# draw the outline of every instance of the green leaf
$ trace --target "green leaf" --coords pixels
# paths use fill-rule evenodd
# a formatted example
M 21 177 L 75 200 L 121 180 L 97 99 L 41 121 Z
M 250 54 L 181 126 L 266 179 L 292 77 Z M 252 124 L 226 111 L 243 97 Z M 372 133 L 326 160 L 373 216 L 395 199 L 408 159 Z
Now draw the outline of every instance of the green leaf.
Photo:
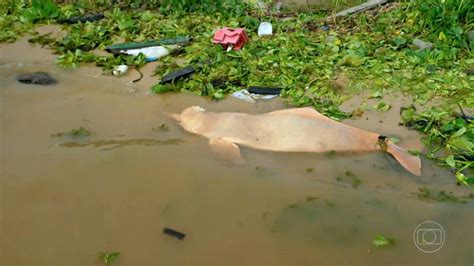
M 446 157 L 445 161 L 447 165 L 448 165 L 452 168 L 455 169 L 456 167 L 456 163 L 453 155 L 449 155 L 451 156 Z
M 377 235 L 373 241 L 373 244 L 376 248 L 385 247 L 389 246 L 394 244 L 394 240 L 392 239 L 388 239 L 381 235 Z
M 465 132 L 466 134 L 467 129 L 464 127 L 461 128 L 450 137 L 452 138 L 456 138 L 462 136 Z
M 151 90 L 156 93 L 162 93 L 166 92 L 171 91 L 171 87 L 170 89 L 169 85 L 155 84 L 157 85 L 152 86 Z
M 368 97 L 371 98 L 382 98 L 382 93 L 379 91 L 375 91 Z
M 383 112 L 384 112 L 388 111 L 391 107 L 392 106 L 383 102 L 382 102 L 378 103 L 378 104 L 374 106 L 374 108 Z
M 115 252 L 107 253 L 101 252 L 100 255 L 100 257 L 103 261 L 106 266 L 110 264 L 117 259 L 120 254 L 120 252 Z

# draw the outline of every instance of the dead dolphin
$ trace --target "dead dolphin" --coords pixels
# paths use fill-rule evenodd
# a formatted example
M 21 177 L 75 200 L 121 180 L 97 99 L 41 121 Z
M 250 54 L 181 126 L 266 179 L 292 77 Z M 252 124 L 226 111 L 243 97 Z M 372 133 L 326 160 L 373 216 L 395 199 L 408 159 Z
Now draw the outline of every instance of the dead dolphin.
M 383 150 L 389 153 L 406 169 L 414 175 L 421 175 L 421 162 L 419 157 L 412 155 L 389 140 L 379 134 L 355 128 L 333 120 L 308 107 L 302 108 L 287 109 L 256 115 L 229 112 L 217 113 L 207 112 L 202 107 L 194 106 L 184 109 L 181 114 L 170 114 L 186 131 L 209 138 L 212 149 L 236 163 L 244 163 L 237 144 L 257 149 L 281 152 L 311 152 L 320 153 L 333 151 L 340 152 L 351 152 Z

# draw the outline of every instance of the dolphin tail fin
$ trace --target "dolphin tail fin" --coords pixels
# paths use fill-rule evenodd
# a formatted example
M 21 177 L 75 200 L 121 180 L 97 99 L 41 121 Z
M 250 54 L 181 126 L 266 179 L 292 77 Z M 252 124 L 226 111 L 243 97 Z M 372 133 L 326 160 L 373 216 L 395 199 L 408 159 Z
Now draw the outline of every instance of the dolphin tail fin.
M 386 152 L 387 152 L 393 156 L 403 167 L 411 173 L 418 176 L 421 175 L 421 161 L 419 157 L 411 154 L 409 152 L 402 148 L 396 145 L 392 142 L 388 140 L 387 142 L 386 140 Z

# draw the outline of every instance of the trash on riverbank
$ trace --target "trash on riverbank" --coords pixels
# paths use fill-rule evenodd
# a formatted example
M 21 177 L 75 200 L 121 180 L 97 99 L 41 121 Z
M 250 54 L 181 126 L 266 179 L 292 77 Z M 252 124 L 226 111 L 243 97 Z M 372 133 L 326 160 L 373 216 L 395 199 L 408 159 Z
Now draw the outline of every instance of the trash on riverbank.
M 196 69 L 192 66 L 188 66 L 175 71 L 174 71 L 164 76 L 160 82 L 160 84 L 170 83 L 181 78 L 188 76 L 196 71 Z
M 170 54 L 170 50 L 174 50 L 177 49 L 177 45 L 172 45 L 167 47 L 161 46 L 146 47 L 142 48 L 136 49 L 121 50 L 121 53 L 134 56 L 138 56 L 141 52 L 145 57 L 146 62 L 150 62 L 155 61 L 161 58 Z
M 31 73 L 25 74 L 18 74 L 16 77 L 17 81 L 21 83 L 27 84 L 44 85 L 51 85 L 57 83 L 57 80 L 53 78 L 47 73 L 38 71 L 38 72 Z
M 183 240 L 185 238 L 186 234 L 175 230 L 170 228 L 165 227 L 163 230 L 163 233 L 167 235 L 172 236 L 180 240 Z
M 413 39 L 413 45 L 415 45 L 418 49 L 419 51 L 430 50 L 433 48 L 433 44 L 429 42 L 427 42 L 417 38 Z
M 368 1 L 363 3 L 359 5 L 346 9 L 335 14 L 334 18 L 343 17 L 360 13 L 365 11 L 387 3 L 389 1 L 387 0 L 370 0 Z M 333 16 L 330 16 L 326 18 L 328 19 L 332 19 L 333 17 Z
M 268 22 L 263 22 L 259 25 L 258 32 L 258 36 L 272 35 L 272 24 Z
M 89 14 L 81 16 L 74 16 L 69 18 L 65 18 L 59 19 L 56 21 L 61 24 L 75 24 L 81 22 L 81 23 L 98 21 L 103 19 L 106 16 L 102 13 L 98 13 L 94 14 Z
M 169 38 L 157 40 L 153 40 L 141 42 L 129 42 L 111 45 L 105 47 L 106 51 L 113 54 L 122 54 L 127 50 L 133 50 L 150 47 L 164 46 L 175 45 L 187 45 L 191 41 L 191 37 L 183 36 L 179 36 L 175 38 Z
M 282 89 L 283 88 L 269 87 L 264 87 L 252 86 L 248 88 L 248 92 L 255 94 L 270 95 L 279 95 Z
M 272 94 L 267 95 L 252 93 L 245 89 L 239 91 L 237 91 L 231 94 L 232 97 L 243 100 L 247 102 L 254 103 L 258 100 L 268 100 L 273 98 L 278 97 L 278 95 Z
M 182 78 L 186 77 L 190 75 L 196 71 L 196 68 L 192 66 L 186 66 L 186 67 L 179 69 L 168 74 L 162 77 L 162 79 L 159 84 L 164 84 L 173 82 Z M 203 61 L 199 62 L 195 65 L 197 66 L 208 65 L 212 64 L 210 60 L 205 60 Z
M 245 31 L 246 30 L 242 28 L 234 29 L 228 28 L 224 28 L 215 32 L 213 39 L 213 42 L 222 45 L 224 49 L 230 50 L 231 49 L 236 50 L 240 50 L 243 46 L 243 45 L 249 41 L 249 39 Z
M 128 70 L 128 66 L 126 65 L 118 65 L 120 66 L 116 66 L 112 71 L 112 74 L 116 76 L 121 76 L 125 74 Z

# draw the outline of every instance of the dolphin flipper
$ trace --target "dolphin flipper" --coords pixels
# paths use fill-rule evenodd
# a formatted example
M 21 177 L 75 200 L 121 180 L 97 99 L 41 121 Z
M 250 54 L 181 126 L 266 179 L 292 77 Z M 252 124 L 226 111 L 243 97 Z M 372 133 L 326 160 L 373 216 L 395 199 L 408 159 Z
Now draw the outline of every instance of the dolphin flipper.
M 221 138 L 212 138 L 209 142 L 212 151 L 218 155 L 218 157 L 234 164 L 240 165 L 245 163 L 245 162 L 241 156 L 240 149 L 235 143 L 225 140 Z
M 420 176 L 421 174 L 421 161 L 419 157 L 411 154 L 409 152 L 402 148 L 396 145 L 393 142 L 389 141 L 387 143 L 386 151 L 390 154 L 407 170 L 411 173 L 415 175 Z

